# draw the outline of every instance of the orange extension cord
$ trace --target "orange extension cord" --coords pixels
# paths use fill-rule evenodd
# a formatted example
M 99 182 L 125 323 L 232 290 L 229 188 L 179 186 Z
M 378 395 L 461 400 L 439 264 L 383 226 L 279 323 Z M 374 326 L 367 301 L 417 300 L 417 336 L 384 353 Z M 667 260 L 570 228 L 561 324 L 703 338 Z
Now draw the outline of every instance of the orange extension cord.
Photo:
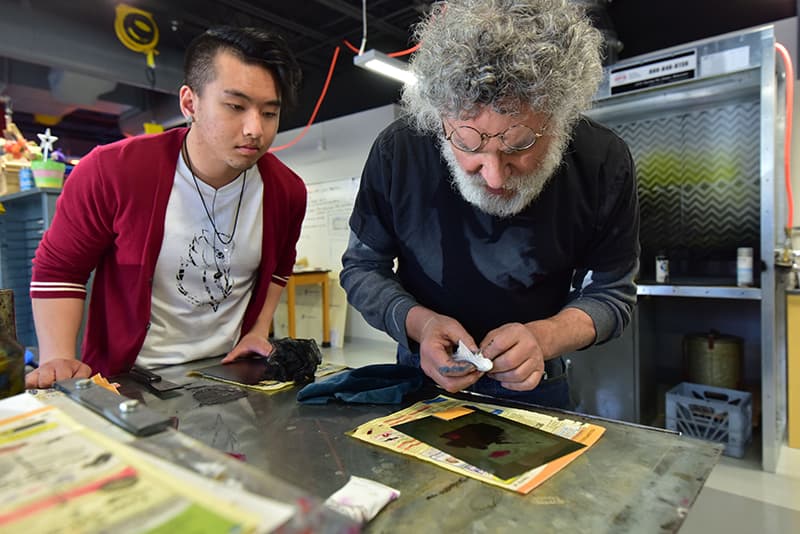
M 420 45 L 419 44 L 407 49 L 386 54 L 390 57 L 398 57 L 410 54 L 414 52 L 418 49 Z M 351 50 L 354 54 L 359 54 L 359 48 L 358 48 L 347 40 L 344 38 L 343 42 L 347 48 Z
M 307 124 L 301 132 L 291 141 L 281 146 L 269 148 L 269 152 L 276 152 L 293 146 L 303 138 L 315 120 L 322 103 L 327 93 L 329 86 L 336 64 L 338 56 L 341 48 L 337 46 L 334 52 L 326 79 L 322 90 L 311 116 Z
M 275 152 L 289 148 L 299 142 L 306 134 L 308 130 L 314 122 L 323 101 L 327 93 L 331 79 L 333 74 L 340 50 L 340 47 L 336 47 L 329 69 L 327 77 L 320 95 L 310 118 L 303 130 L 291 141 L 283 145 L 270 148 L 268 152 Z M 419 48 L 419 43 L 411 48 L 386 54 L 391 57 L 396 57 L 411 54 Z M 342 42 L 352 51 L 357 54 L 360 50 L 346 40 Z

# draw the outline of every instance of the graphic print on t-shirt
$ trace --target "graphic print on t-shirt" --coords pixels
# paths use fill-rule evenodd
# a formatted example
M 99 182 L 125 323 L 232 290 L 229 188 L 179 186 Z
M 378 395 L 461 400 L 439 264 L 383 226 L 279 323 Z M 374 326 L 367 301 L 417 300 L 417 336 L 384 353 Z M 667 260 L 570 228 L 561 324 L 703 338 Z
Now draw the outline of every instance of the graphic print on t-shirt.
M 261 265 L 264 186 L 257 166 L 248 169 L 246 175 L 216 190 L 202 181 L 196 184 L 182 156 L 176 155 L 176 172 L 164 220 L 164 235 L 152 279 L 152 292 L 150 302 L 150 326 L 136 362 L 146 366 L 183 363 L 197 358 L 229 353 L 241 336 L 241 330 Z M 203 207 L 198 194 L 198 186 L 206 200 L 209 213 Z M 225 244 L 231 240 L 234 233 L 235 248 Z
M 230 296 L 233 288 L 233 281 L 231 277 L 231 256 L 233 252 L 234 242 L 227 244 L 220 242 L 212 232 L 202 229 L 200 235 L 195 235 L 187 247 L 186 253 L 180 256 L 179 267 L 176 275 L 177 291 L 195 306 L 209 305 L 215 313 L 226 298 Z M 190 288 L 201 288 L 202 294 L 193 294 Z

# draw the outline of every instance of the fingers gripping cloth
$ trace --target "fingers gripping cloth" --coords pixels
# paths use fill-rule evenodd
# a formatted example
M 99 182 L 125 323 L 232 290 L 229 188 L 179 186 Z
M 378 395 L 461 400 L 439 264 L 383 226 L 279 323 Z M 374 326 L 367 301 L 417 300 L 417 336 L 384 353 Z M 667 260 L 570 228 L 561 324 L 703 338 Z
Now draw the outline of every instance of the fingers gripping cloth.
M 478 371 L 485 372 L 492 370 L 493 366 L 493 361 L 482 356 L 482 352 L 473 353 L 465 346 L 461 340 L 459 340 L 458 347 L 452 357 L 455 361 L 472 363 Z

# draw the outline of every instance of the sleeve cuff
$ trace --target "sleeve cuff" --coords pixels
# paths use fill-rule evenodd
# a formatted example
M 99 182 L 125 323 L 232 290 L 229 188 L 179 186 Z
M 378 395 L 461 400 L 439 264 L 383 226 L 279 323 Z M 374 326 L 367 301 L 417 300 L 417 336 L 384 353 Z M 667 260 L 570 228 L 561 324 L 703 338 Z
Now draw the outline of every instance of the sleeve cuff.
M 282 276 L 275 274 L 274 273 L 271 277 L 271 281 L 276 284 L 282 287 L 284 287 L 288 284 L 289 276 Z
M 35 299 L 56 298 L 70 298 L 85 299 L 87 293 L 85 285 L 75 283 L 63 282 L 53 282 L 31 281 L 30 286 L 30 297 Z
M 417 302 L 412 298 L 404 295 L 397 298 L 387 306 L 384 322 L 386 327 L 386 331 L 393 339 L 406 348 L 409 348 L 410 341 L 407 336 L 406 327 L 406 318 L 411 308 L 417 305 Z
M 615 314 L 611 307 L 604 303 L 590 298 L 579 298 L 568 305 L 564 308 L 575 308 L 584 311 L 593 321 L 596 333 L 594 344 L 604 343 L 613 337 L 621 335 L 621 320 Z

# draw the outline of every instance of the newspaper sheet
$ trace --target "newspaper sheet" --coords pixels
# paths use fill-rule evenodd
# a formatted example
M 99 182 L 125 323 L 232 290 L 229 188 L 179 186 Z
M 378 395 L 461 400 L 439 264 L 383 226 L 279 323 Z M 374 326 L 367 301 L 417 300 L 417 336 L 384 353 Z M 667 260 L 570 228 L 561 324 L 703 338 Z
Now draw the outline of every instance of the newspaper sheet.
M 462 475 L 525 495 L 541 484 L 589 449 L 604 433 L 605 429 L 597 425 L 559 418 L 526 410 L 458 400 L 443 396 L 420 402 L 396 413 L 367 422 L 347 434 L 357 439 L 429 462 Z M 395 430 L 393 426 L 433 415 L 440 417 L 455 417 L 469 405 L 577 442 L 587 446 L 510 479 L 503 479 Z
M 9 416 L 16 408 L 35 406 L 12 398 L 0 402 L 0 411 L 5 417 L 0 420 L 0 531 L 5 533 L 110 532 L 117 534 L 132 532 L 262 532 L 272 530 L 292 517 L 294 510 L 292 506 L 243 493 L 221 485 L 214 487 L 210 479 L 205 486 L 168 474 L 149 463 L 144 455 L 82 426 L 54 407 L 44 405 Z

